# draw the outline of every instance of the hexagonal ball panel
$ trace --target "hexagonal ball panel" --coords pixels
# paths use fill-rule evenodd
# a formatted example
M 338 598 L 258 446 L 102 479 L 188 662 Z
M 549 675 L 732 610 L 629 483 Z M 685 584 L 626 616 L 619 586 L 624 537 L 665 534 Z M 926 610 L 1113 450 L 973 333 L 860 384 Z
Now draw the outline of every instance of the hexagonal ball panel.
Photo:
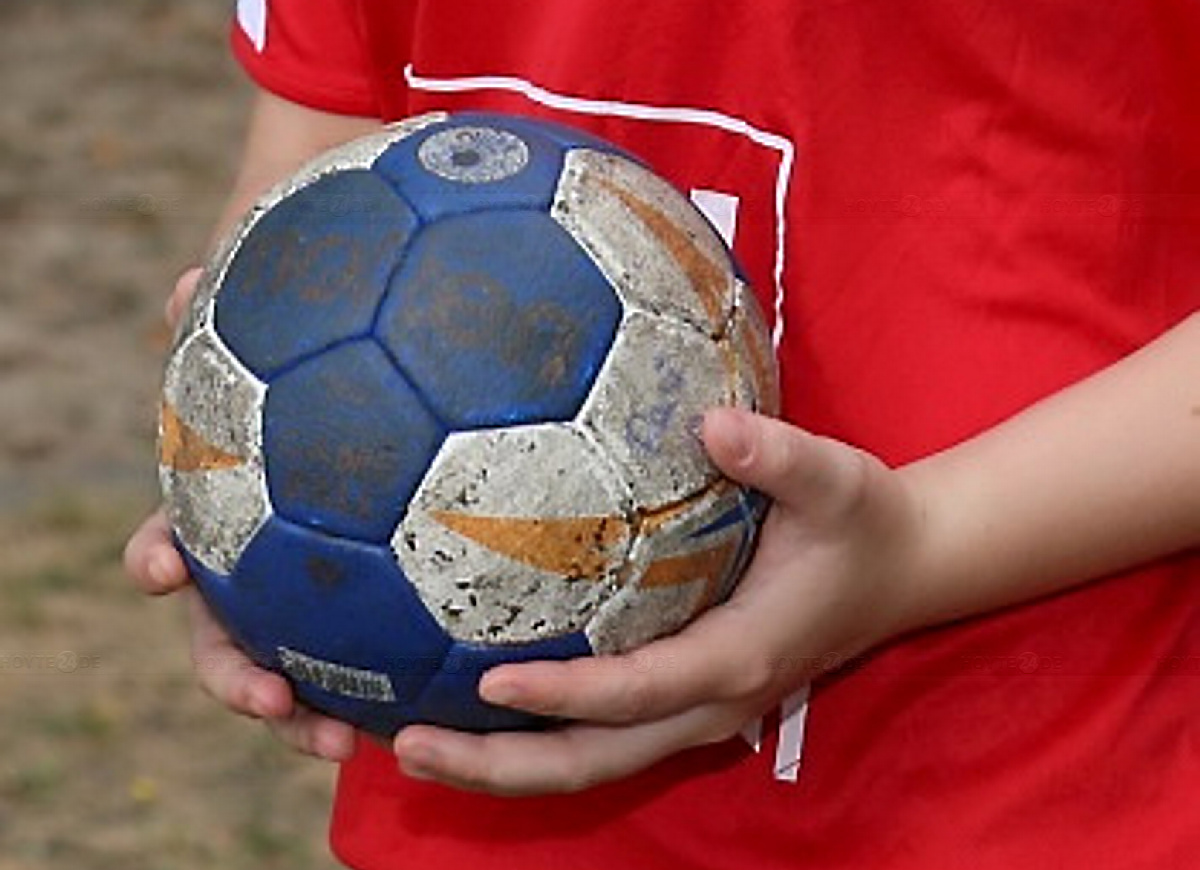
M 734 304 L 735 275 L 731 257 L 718 235 L 694 205 L 659 176 L 623 157 L 584 150 L 570 152 L 552 209 L 553 217 L 589 252 L 628 307 L 686 321 L 709 335 L 718 335 L 724 327 Z
M 580 407 L 609 351 L 622 309 L 607 281 L 573 240 L 544 213 L 503 209 L 445 219 L 421 230 L 391 283 L 377 329 L 381 340 L 430 406 L 450 428 L 461 429 L 571 419 Z
M 569 424 L 545 425 L 451 434 L 436 458 L 393 539 L 393 550 L 427 607 L 455 639 L 479 643 L 517 644 L 565 634 L 580 628 L 615 589 L 631 540 L 629 494 L 617 471 L 582 431 Z
M 698 429 L 703 413 L 709 408 L 734 404 L 734 376 L 729 355 L 713 340 L 686 324 L 636 312 L 627 318 L 617 335 L 612 351 L 579 418 L 620 466 L 631 485 L 638 508 L 654 508 L 673 503 L 696 493 L 718 477 L 699 440 Z
M 263 471 L 261 416 L 266 388 L 234 358 L 209 327 L 202 327 L 174 352 L 167 365 L 159 427 L 159 473 L 168 516 L 182 544 L 207 566 L 218 572 L 229 572 L 249 540 L 271 512 Z

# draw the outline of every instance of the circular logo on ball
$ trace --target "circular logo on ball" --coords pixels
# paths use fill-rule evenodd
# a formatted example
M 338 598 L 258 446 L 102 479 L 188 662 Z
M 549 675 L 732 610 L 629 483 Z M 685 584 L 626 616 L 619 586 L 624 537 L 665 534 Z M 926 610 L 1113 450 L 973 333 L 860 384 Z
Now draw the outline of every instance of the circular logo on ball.
M 491 183 L 509 178 L 519 173 L 529 162 L 529 149 L 524 141 L 512 133 L 493 127 L 453 127 L 433 135 L 424 141 L 418 151 L 418 157 L 425 170 L 448 180 L 464 183 Z

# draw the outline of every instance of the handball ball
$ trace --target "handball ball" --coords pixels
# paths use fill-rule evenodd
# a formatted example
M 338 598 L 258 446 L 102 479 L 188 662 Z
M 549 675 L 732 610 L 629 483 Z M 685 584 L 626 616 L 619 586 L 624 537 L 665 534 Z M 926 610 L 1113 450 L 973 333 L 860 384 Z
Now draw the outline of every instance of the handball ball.
M 476 693 L 480 674 L 498 663 L 624 652 L 674 630 L 727 594 L 747 561 L 764 507 L 755 495 L 722 478 L 705 455 L 696 430 L 705 409 L 733 405 L 775 414 L 779 397 L 773 355 L 760 311 L 720 238 L 690 202 L 636 160 L 589 134 L 530 119 L 479 113 L 417 117 L 330 151 L 263 196 L 216 250 L 180 327 L 166 369 L 160 421 L 160 478 L 177 544 L 213 613 L 257 664 L 287 675 L 302 702 L 382 736 L 416 721 L 478 731 L 536 726 L 535 717 L 486 705 Z

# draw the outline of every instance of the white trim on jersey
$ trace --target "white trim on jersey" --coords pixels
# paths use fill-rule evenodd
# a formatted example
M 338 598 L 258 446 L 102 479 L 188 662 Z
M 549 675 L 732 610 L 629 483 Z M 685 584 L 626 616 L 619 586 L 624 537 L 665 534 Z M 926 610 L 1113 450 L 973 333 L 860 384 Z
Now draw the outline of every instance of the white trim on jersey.
M 775 293 L 773 343 L 778 349 L 784 333 L 784 276 L 786 232 L 786 203 L 796 152 L 794 144 L 787 138 L 756 127 L 743 119 L 709 109 L 638 104 L 620 101 L 593 99 L 553 92 L 519 77 L 490 75 L 437 78 L 421 76 L 408 64 L 404 72 L 407 85 L 413 90 L 436 93 L 465 93 L 483 90 L 497 90 L 521 94 L 532 102 L 558 110 L 586 115 L 616 117 L 653 122 L 680 123 L 714 127 L 743 137 L 778 154 L 775 197 L 776 246 L 774 268 Z M 797 778 L 803 751 L 810 688 L 806 686 L 785 698 L 781 705 L 779 733 L 773 772 L 775 779 L 794 783 Z M 693 200 L 710 219 L 731 247 L 736 226 L 738 198 L 724 192 L 695 190 L 690 193 Z M 740 734 L 756 753 L 761 751 L 761 720 L 747 724 Z
M 266 47 L 268 10 L 268 0 L 238 0 L 236 10 L 237 22 L 258 53 L 262 53 Z
M 709 220 L 720 235 L 727 246 L 732 249 L 736 237 L 738 213 L 740 199 L 736 196 L 722 192 L 704 189 L 691 189 L 689 193 L 691 201 Z
M 773 343 L 778 348 L 784 333 L 784 275 L 786 228 L 786 204 L 796 153 L 795 143 L 785 137 L 759 128 L 740 118 L 710 109 L 687 107 L 652 105 L 587 98 L 550 91 L 527 80 L 512 76 L 490 75 L 437 78 L 421 76 L 409 64 L 405 69 L 406 83 L 414 90 L 438 93 L 459 93 L 483 90 L 497 90 L 518 93 L 535 103 L 555 109 L 584 115 L 618 117 L 646 121 L 691 124 L 717 128 L 746 138 L 758 145 L 776 152 L 778 161 L 775 190 L 776 246 L 774 269 L 774 318 Z
M 795 783 L 798 778 L 803 752 L 811 690 L 810 684 L 805 686 L 783 699 L 780 710 L 780 723 L 776 750 L 774 774 L 776 779 Z

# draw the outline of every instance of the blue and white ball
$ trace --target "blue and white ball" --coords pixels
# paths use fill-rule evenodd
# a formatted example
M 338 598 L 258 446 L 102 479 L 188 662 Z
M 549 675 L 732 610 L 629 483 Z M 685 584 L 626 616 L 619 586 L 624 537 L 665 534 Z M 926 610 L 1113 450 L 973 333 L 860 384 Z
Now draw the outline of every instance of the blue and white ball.
M 535 719 L 479 701 L 477 679 L 496 663 L 623 652 L 677 629 L 729 592 L 748 557 L 763 510 L 758 498 L 718 475 L 695 436 L 702 411 L 721 404 L 777 412 L 778 390 L 771 348 L 760 313 L 721 239 L 688 200 L 635 160 L 605 142 L 561 126 L 499 114 L 417 117 L 332 151 L 265 195 L 226 239 L 206 268 L 167 365 L 160 425 L 160 478 L 177 541 L 209 605 L 241 646 L 260 664 L 288 675 L 303 702 L 381 735 L 418 720 L 471 730 L 528 727 Z

